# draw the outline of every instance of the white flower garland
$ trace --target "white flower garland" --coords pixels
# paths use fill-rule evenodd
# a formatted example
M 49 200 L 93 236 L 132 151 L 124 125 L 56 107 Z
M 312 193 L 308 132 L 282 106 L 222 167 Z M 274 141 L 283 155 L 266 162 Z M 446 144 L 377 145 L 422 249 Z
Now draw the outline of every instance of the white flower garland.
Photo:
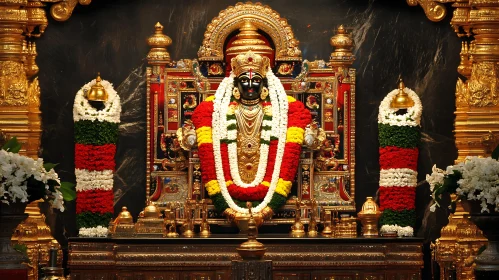
M 400 109 L 391 108 L 390 104 L 399 91 L 398 88 L 392 91 L 384 98 L 379 107 L 378 122 L 379 123 L 398 126 L 418 126 L 420 125 L 422 110 L 422 105 L 420 99 L 416 93 L 410 89 L 406 87 L 404 90 L 414 102 L 414 106 L 408 108 L 406 113 L 401 115 L 397 115 L 396 112 Z
M 17 153 L 8 152 L 4 150 L 0 150 L 0 190 L 1 202 L 7 204 L 18 201 L 23 202 L 28 202 L 27 181 L 32 175 L 36 180 L 45 184 L 46 191 L 49 189 L 48 181 L 53 180 L 60 184 L 60 180 L 54 168 L 47 172 L 43 166 L 44 163 L 42 158 L 35 160 L 26 156 L 20 155 Z M 60 211 L 64 211 L 62 192 L 61 194 L 57 185 L 52 193 L 53 198 L 50 202 L 54 208 L 58 208 Z
M 414 233 L 413 232 L 413 228 L 409 226 L 403 227 L 396 225 L 383 225 L 380 230 L 381 233 L 396 232 L 399 237 L 412 237 Z
M 92 86 L 96 83 L 95 79 L 90 82 L 86 84 L 77 92 L 74 103 L 73 112 L 73 117 L 75 122 L 80 120 L 101 121 L 105 121 L 113 123 L 119 123 L 121 110 L 120 99 L 117 93 L 114 89 L 111 83 L 105 80 L 102 80 L 101 83 L 108 95 L 108 99 L 104 103 L 105 107 L 101 110 L 97 110 L 97 109 L 90 105 L 89 101 L 85 97 L 85 92 L 90 90 Z
M 100 190 L 113 190 L 113 170 L 93 171 L 89 171 L 85 169 L 75 169 L 76 181 L 77 181 L 76 190 L 80 192 L 83 191 L 87 191 L 99 189 Z
M 395 168 L 391 169 L 384 169 L 380 170 L 380 178 L 379 185 L 385 187 L 403 186 L 414 187 L 417 185 L 417 172 L 411 169 L 405 168 Z
M 226 138 L 235 139 L 237 132 L 227 136 L 227 125 L 226 117 L 232 92 L 234 76 L 231 72 L 231 75 L 223 80 L 215 93 L 213 118 L 212 121 L 212 137 L 215 163 L 217 179 L 222 195 L 230 208 L 238 212 L 244 213 L 248 213 L 248 209 L 240 207 L 236 205 L 229 193 L 225 182 L 220 147 L 220 140 Z M 266 195 L 262 202 L 256 207 L 252 208 L 253 213 L 259 212 L 268 205 L 275 191 L 279 177 L 286 139 L 288 116 L 288 102 L 286 93 L 279 79 L 269 70 L 266 75 L 268 80 L 268 86 L 273 114 L 271 135 L 275 135 L 278 139 L 277 155 L 270 185 Z M 260 162 L 255 180 L 250 184 L 246 184 L 241 181 L 237 183 L 237 177 L 240 180 L 237 163 L 237 151 L 234 159 L 234 154 L 229 151 L 229 157 L 231 173 L 235 184 L 241 187 L 257 187 L 263 180 L 267 163 L 268 151 L 267 145 L 266 157 L 262 157 L 265 152 L 265 146 L 262 150 L 262 143 L 260 149 Z M 263 172 L 260 170 L 263 166 Z
M 98 227 L 90 228 L 80 228 L 79 231 L 79 237 L 107 237 L 108 235 L 108 228 L 100 226 L 96 226 Z

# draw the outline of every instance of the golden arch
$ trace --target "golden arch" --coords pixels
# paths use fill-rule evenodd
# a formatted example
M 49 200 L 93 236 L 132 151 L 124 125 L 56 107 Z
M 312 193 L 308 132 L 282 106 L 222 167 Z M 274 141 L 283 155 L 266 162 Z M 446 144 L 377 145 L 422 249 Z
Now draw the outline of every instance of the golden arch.
M 206 61 L 219 61 L 224 59 L 223 50 L 225 41 L 232 32 L 240 28 L 246 19 L 250 20 L 252 24 L 269 35 L 275 46 L 275 60 L 280 61 L 301 60 L 301 51 L 298 47 L 299 41 L 295 38 L 292 30 L 286 19 L 281 17 L 281 15 L 268 6 L 257 3 L 248 2 L 246 3 L 238 3 L 234 6 L 230 6 L 226 9 L 221 11 L 208 25 L 205 33 L 203 43 L 198 52 L 199 60 Z

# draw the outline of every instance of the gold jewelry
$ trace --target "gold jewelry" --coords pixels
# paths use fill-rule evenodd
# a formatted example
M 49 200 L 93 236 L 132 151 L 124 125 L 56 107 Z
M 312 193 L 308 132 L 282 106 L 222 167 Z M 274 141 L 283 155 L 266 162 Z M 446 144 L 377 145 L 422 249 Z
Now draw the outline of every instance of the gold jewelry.
M 243 73 L 252 71 L 252 72 L 260 74 L 263 77 L 265 77 L 270 65 L 270 60 L 267 56 L 262 56 L 251 51 L 245 52 L 247 53 L 237 55 L 237 56 L 231 59 L 231 64 L 232 70 L 236 77 Z
M 265 100 L 267 97 L 269 93 L 268 89 L 265 87 L 263 87 L 261 91 L 260 98 L 263 100 Z
M 248 105 L 255 105 L 259 103 L 261 101 L 258 98 L 253 100 L 241 99 L 241 104 Z
M 235 99 L 239 100 L 240 98 L 240 93 L 237 87 L 234 87 L 233 92 L 234 93 L 232 93 Z

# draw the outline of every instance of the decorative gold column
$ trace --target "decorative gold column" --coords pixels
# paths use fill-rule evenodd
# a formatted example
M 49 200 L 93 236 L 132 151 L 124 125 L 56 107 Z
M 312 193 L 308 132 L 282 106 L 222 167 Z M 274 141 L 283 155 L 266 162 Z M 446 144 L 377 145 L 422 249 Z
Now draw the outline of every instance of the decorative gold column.
M 456 162 L 463 162 L 466 156 L 488 156 L 499 142 L 499 1 L 495 0 L 407 0 L 408 4 L 412 6 L 420 5 L 424 10 L 428 18 L 433 21 L 440 21 L 446 16 L 446 7 L 441 3 L 452 3 L 454 9 L 451 24 L 458 37 L 462 38 L 461 60 L 457 71 L 462 75 L 456 83 L 455 141 L 458 151 Z M 471 265 L 481 246 L 486 244 L 486 240 L 483 235 L 468 218 L 469 214 L 458 204 L 457 212 L 449 217 L 449 224 L 442 229 L 441 236 L 436 242 L 434 248 L 434 255 L 441 268 L 440 279 L 452 279 L 451 272 L 455 270 L 457 279 L 474 279 L 473 269 Z

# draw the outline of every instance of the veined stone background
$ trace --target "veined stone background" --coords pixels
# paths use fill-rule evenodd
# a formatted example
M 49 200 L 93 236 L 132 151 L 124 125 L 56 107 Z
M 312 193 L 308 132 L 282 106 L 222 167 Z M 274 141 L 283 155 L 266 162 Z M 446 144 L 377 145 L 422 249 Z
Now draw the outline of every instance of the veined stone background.
M 146 56 L 149 50 L 145 39 L 154 33 L 154 24 L 159 21 L 164 27 L 164 32 L 174 41 L 168 49 L 173 60 L 197 57 L 197 51 L 202 42 L 206 26 L 220 11 L 238 2 L 226 0 L 119 0 L 94 1 L 88 6 L 78 5 L 67 22 L 57 22 L 51 19 L 44 35 L 37 39 L 43 134 L 42 139 L 42 153 L 45 161 L 59 163 L 56 169 L 63 180 L 74 182 L 74 144 L 72 110 L 75 93 L 100 72 L 103 79 L 113 83 L 122 101 L 121 125 L 116 160 L 117 166 L 114 189 L 116 214 L 125 205 L 135 217 L 143 209 L 145 200 L 146 123 L 145 80 Z M 449 24 L 450 16 L 437 24 L 427 19 L 421 7 L 410 7 L 405 0 L 271 0 L 261 2 L 268 5 L 287 19 L 300 43 L 304 59 L 313 60 L 322 59 L 327 61 L 332 50 L 329 40 L 338 26 L 343 23 L 352 34 L 356 44 L 354 51 L 356 60 L 353 66 L 357 70 L 356 83 L 356 203 L 359 211 L 367 196 L 376 196 L 379 177 L 377 123 L 378 106 L 386 94 L 397 87 L 399 77 L 403 78 L 406 86 L 418 93 L 423 103 L 422 136 L 418 169 L 420 182 L 430 172 L 433 164 L 442 167 L 452 164 L 457 155 L 453 134 L 453 125 L 455 105 L 454 96 L 461 43 Z M 435 219 L 433 214 L 427 217 L 428 226 L 420 227 L 431 196 L 427 183 L 417 188 L 417 207 L 419 235 L 433 239 L 438 236 L 440 229 L 435 220 L 446 223 L 446 213 L 441 213 L 441 219 Z M 51 226 L 56 229 L 56 236 L 63 244 L 66 236 L 76 236 L 74 203 L 70 203 L 64 213 L 50 219 Z

